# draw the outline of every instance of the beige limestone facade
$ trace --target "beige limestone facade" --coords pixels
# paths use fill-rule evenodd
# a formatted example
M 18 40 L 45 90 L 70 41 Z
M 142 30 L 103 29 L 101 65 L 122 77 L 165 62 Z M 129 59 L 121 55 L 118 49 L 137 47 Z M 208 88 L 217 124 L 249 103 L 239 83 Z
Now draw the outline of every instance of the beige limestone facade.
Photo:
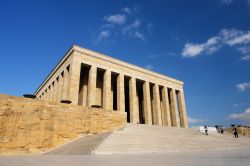
M 139 67 L 117 59 L 74 45 L 66 54 L 35 92 L 36 97 L 42 100 L 58 102 L 62 100 L 70 100 L 74 104 L 80 105 L 86 107 L 98 106 L 106 110 L 116 111 L 127 114 L 127 123 L 153 124 L 152 125 L 180 127 L 187 128 L 188 126 L 186 109 L 184 97 L 183 82 L 167 76 Z
M 124 113 L 117 112 L 103 109 L 101 111 L 96 108 L 85 107 L 72 104 L 70 105 L 57 102 L 30 99 L 22 97 L 18 97 L 0 94 L 0 155 L 39 154 L 50 150 L 79 138 L 87 136 L 87 135 L 111 132 L 125 126 L 126 124 L 126 117 Z

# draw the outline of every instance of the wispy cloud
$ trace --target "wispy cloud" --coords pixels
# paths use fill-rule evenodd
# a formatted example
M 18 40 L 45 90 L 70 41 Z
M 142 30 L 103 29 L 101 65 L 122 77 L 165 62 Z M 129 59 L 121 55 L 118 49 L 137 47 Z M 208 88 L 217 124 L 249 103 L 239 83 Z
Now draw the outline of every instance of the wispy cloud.
M 107 15 L 103 17 L 103 23 L 96 34 L 97 34 L 95 39 L 96 43 L 99 43 L 104 41 L 108 39 L 113 39 L 114 42 L 114 38 L 134 38 L 138 39 L 142 41 L 146 41 L 146 36 L 144 32 L 149 32 L 148 28 L 149 29 L 152 28 L 153 24 L 154 23 L 150 23 L 142 24 L 142 22 L 138 15 L 140 11 L 141 7 L 140 5 L 136 5 L 134 8 L 125 7 L 119 10 L 120 12 L 117 13 L 112 15 Z
M 250 46 L 246 46 L 242 47 L 239 47 L 238 50 L 239 51 L 243 54 L 245 54 L 250 53 Z
M 250 0 L 216 0 L 223 5 L 230 5 L 234 3 L 232 2 L 244 2 L 248 5 L 250 5 Z
M 100 32 L 97 39 L 97 42 L 100 42 L 106 39 L 110 36 L 110 32 L 106 30 L 104 30 Z
M 138 19 L 136 20 L 132 23 L 127 25 L 122 29 L 122 33 L 123 35 L 132 37 L 140 39 L 144 41 L 146 41 L 145 37 L 144 36 L 139 30 L 139 29 L 141 25 L 141 23 Z
M 156 58 L 164 56 L 166 56 L 166 53 L 164 52 L 161 53 L 151 54 L 146 57 L 151 58 Z M 172 52 L 168 53 L 172 55 L 173 53 Z
M 248 108 L 243 112 L 239 113 L 231 114 L 227 117 L 227 119 L 236 120 L 241 120 L 245 122 L 250 123 L 250 108 Z
M 193 57 L 197 56 L 202 52 L 204 51 L 204 48 L 202 44 L 196 44 L 190 43 L 186 43 L 182 52 L 183 57 Z
M 161 52 L 163 53 L 158 53 L 150 54 L 146 57 L 148 58 L 152 58 L 152 59 L 166 56 L 176 56 L 177 54 L 173 52 Z
M 246 56 L 242 56 L 241 59 L 241 60 L 245 61 L 249 61 L 250 59 L 250 55 L 244 55 Z
M 130 14 L 132 14 L 132 10 L 130 8 L 126 7 L 121 10 L 124 12 Z
M 240 83 L 236 85 L 236 89 L 237 88 L 239 92 L 243 92 L 244 91 L 250 89 L 250 83 Z
M 123 15 L 119 14 L 114 14 L 116 15 L 105 16 L 103 19 L 109 23 L 113 24 L 122 25 L 126 22 L 126 17 L 123 13 Z
M 244 102 L 240 103 L 236 103 L 232 105 L 235 107 L 237 107 L 245 105 L 247 103 L 242 103 Z
M 227 45 L 228 43 L 231 47 L 232 46 L 240 44 L 246 44 L 250 42 L 250 31 L 246 33 L 238 36 L 235 38 L 233 38 L 227 41 Z
M 200 119 L 196 119 L 189 117 L 187 117 L 189 123 L 201 123 L 209 121 L 208 120 Z
M 145 37 L 144 36 L 141 32 L 137 31 L 136 31 L 134 35 L 134 37 L 138 38 L 144 41 L 146 41 Z
M 148 69 L 151 70 L 154 68 L 153 65 L 151 65 L 149 64 L 144 67 Z
M 218 35 L 211 37 L 204 43 L 193 43 L 189 42 L 185 44 L 183 49 L 182 52 L 182 56 L 187 58 L 194 57 L 204 54 L 211 54 L 215 52 L 224 46 L 228 46 L 231 47 L 236 46 L 236 49 L 242 53 L 243 54 L 249 53 L 250 50 L 248 45 L 246 45 L 250 43 L 250 31 L 242 31 L 235 29 L 222 29 L 219 33 Z M 243 57 L 243 60 L 247 60 L 248 58 L 249 57 L 245 57 L 246 55 Z
M 220 3 L 225 4 L 227 5 L 232 3 L 234 0 L 218 0 Z

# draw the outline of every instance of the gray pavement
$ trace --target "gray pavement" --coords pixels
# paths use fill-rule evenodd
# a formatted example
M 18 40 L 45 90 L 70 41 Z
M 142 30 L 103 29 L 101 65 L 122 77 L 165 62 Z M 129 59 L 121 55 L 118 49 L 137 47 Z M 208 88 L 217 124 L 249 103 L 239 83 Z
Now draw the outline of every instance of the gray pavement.
M 109 155 L 51 155 L 29 156 L 4 156 L 0 157 L 0 166 L 114 166 L 164 166 L 170 165 L 173 166 L 177 166 L 181 165 L 188 166 L 194 166 L 198 165 L 207 166 L 250 166 L 250 149 L 239 149 L 237 150 L 215 151 L 198 152 L 160 153 L 145 154 Z

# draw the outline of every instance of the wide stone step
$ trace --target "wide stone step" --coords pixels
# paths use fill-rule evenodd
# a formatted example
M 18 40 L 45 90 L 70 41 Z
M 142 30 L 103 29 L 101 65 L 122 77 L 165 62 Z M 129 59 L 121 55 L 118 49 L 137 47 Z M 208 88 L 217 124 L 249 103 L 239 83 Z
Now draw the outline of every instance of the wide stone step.
M 73 155 L 82 155 L 91 154 L 93 150 L 94 151 L 96 147 L 100 145 L 100 144 L 106 137 L 110 135 L 110 133 L 103 133 L 101 134 L 91 135 L 81 138 L 78 139 L 63 146 L 52 150 L 44 154 L 50 155 L 51 154 L 56 154 Z
M 250 148 L 250 138 L 246 137 L 241 137 L 241 139 L 235 139 L 229 134 L 224 134 L 212 133 L 207 136 L 197 131 L 191 129 L 187 129 L 170 127 L 166 127 L 150 125 L 140 125 L 128 124 L 123 128 L 110 133 L 94 135 L 79 139 L 73 142 L 52 151 L 46 154 L 102 154 L 118 153 L 120 154 L 127 153 L 142 153 L 165 152 L 195 151 L 218 150 L 227 149 L 246 148 L 246 147 Z

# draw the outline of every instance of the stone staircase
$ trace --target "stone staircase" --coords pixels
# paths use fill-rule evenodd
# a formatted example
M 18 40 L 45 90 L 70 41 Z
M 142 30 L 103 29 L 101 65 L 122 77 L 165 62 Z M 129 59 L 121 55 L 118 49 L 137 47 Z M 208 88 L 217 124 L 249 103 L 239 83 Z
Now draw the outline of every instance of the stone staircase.
M 99 146 L 104 139 L 110 135 L 110 133 L 103 133 L 99 134 L 91 135 L 81 138 L 80 138 L 65 145 L 57 148 L 45 153 L 45 154 L 50 155 L 58 154 L 65 155 L 86 155 L 91 154 L 93 150 L 97 148 L 97 146 Z
M 240 139 L 234 139 L 231 134 L 226 133 L 222 135 L 217 133 L 211 134 L 207 136 L 199 132 L 192 129 L 187 129 L 171 127 L 166 127 L 150 125 L 138 125 L 128 124 L 123 128 L 115 131 L 111 133 L 105 134 L 100 134 L 82 138 L 53 151 L 50 152 L 50 154 L 106 154 L 141 153 L 168 152 L 198 151 L 215 150 L 235 149 L 240 148 L 250 148 L 250 137 L 240 137 Z

